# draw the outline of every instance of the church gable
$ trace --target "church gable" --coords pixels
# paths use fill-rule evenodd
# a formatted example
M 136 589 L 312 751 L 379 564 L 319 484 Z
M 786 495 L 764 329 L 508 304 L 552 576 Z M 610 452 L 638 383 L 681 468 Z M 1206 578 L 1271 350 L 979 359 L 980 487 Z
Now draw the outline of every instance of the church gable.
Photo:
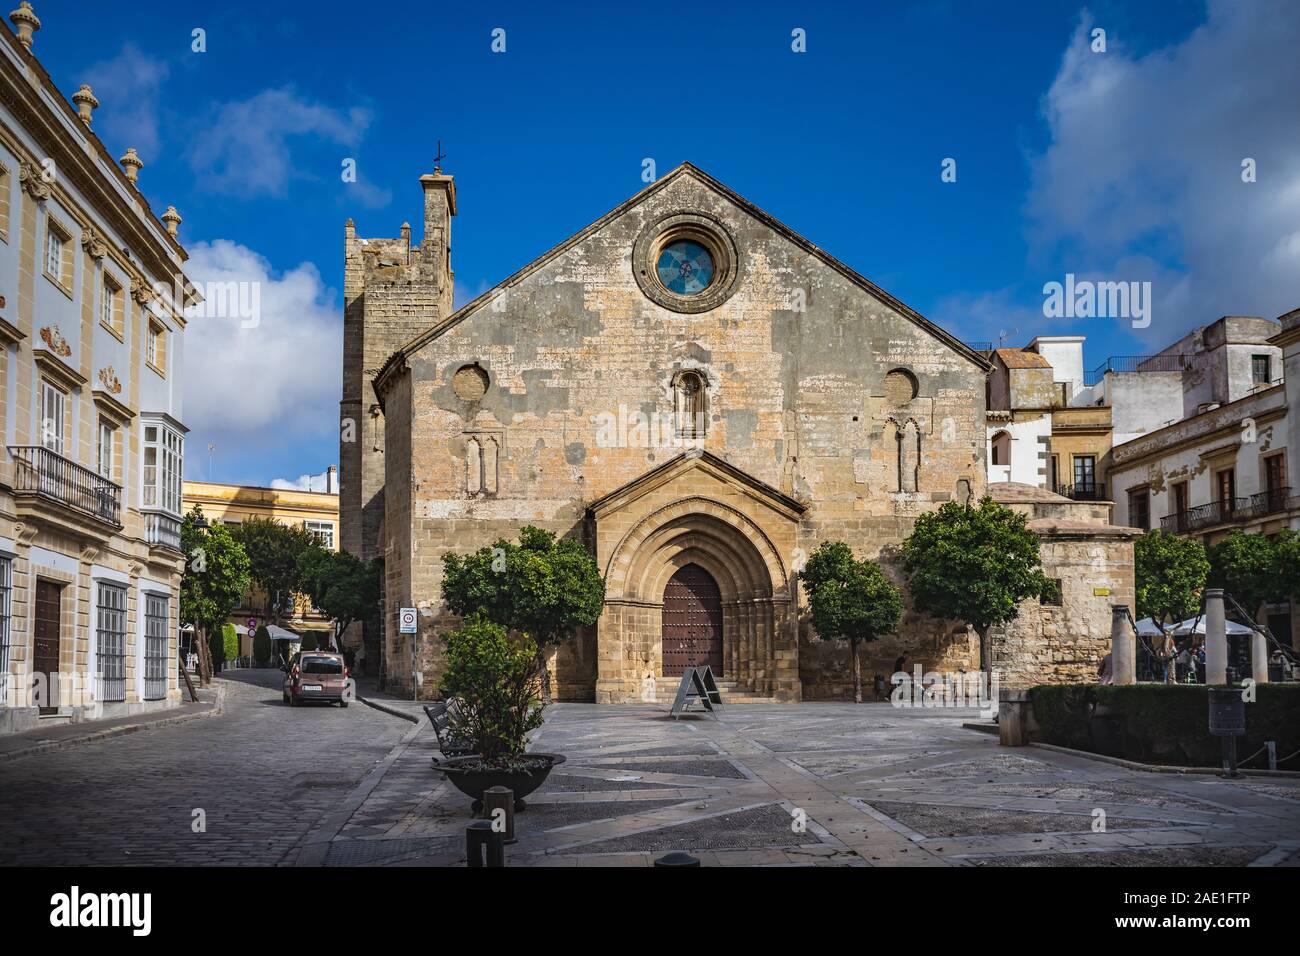
M 595 277 L 610 254 L 635 278 L 643 296 L 673 312 L 694 314 L 715 309 L 735 293 L 743 277 L 753 271 L 758 282 L 790 285 L 786 310 L 803 315 L 820 282 L 793 285 L 787 260 L 815 262 L 843 282 L 842 294 L 853 289 L 862 294 L 848 304 L 862 321 L 878 320 L 882 313 L 904 320 L 983 370 L 987 361 L 959 340 L 788 227 L 691 164 L 685 163 L 407 343 L 387 361 L 379 376 L 464 322 L 510 323 L 520 313 L 520 299 L 529 300 L 528 286 L 563 283 L 566 275 Z M 750 254 L 756 237 L 761 245 L 785 243 L 788 247 L 754 259 Z M 692 257 L 692 252 L 703 252 L 709 288 L 701 287 L 700 257 Z M 682 266 L 676 277 L 664 282 L 662 266 Z

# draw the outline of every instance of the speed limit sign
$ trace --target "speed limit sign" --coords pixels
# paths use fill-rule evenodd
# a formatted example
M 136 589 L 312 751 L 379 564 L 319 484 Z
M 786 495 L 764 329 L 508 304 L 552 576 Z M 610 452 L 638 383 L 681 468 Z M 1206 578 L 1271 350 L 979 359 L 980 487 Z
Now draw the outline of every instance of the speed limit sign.
M 399 608 L 399 633 L 408 634 L 412 634 L 417 633 L 417 612 L 416 608 Z

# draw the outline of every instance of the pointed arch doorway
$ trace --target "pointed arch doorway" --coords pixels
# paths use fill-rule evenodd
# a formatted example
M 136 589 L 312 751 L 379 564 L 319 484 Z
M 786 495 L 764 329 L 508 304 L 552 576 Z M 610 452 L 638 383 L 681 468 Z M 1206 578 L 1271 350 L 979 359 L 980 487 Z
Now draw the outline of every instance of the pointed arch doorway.
M 721 592 L 715 579 L 699 564 L 689 563 L 679 568 L 666 584 L 663 597 L 662 624 L 663 672 L 665 676 L 681 676 L 687 667 L 710 666 L 715 674 L 721 676 L 723 665 L 723 614 Z

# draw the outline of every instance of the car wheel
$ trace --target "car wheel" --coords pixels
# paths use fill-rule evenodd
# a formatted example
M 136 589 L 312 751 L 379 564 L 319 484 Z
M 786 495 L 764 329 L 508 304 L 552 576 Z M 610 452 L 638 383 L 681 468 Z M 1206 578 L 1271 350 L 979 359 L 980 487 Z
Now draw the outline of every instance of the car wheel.
M 346 708 L 348 705 L 348 701 L 346 700 L 340 700 L 339 704 L 341 708 Z

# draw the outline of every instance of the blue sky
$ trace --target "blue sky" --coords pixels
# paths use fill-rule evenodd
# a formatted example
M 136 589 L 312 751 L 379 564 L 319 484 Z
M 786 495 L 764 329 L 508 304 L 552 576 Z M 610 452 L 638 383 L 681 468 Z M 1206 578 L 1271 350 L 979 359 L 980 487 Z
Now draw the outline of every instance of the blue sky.
M 643 5 L 356 3 L 133 3 L 130 8 L 39 0 L 35 51 L 67 94 L 89 81 L 102 102 L 94 126 L 116 156 L 134 145 L 146 163 L 140 182 L 155 209 L 177 205 L 194 278 L 242 278 L 262 283 L 262 321 L 253 330 L 197 320 L 188 336 L 187 477 L 264 484 L 323 471 L 337 456 L 343 222 L 352 216 L 361 235 L 394 236 L 403 220 L 420 230 L 419 174 L 429 171 L 440 138 L 459 192 L 452 247 L 458 303 L 472 298 L 638 190 L 646 157 L 663 173 L 685 159 L 695 163 L 923 313 L 966 339 L 1024 344 L 1035 334 L 1086 333 L 1089 367 L 1111 355 L 1150 352 L 1224 313 L 1276 315 L 1300 305 L 1300 4 L 1288 2 L 966 2 L 827 4 L 697 4 L 674 9 Z M 1152 324 L 1136 331 L 1129 319 L 1044 319 L 1042 286 L 1066 275 L 1152 283 Z M 343 159 L 356 159 L 358 182 L 341 181 Z M 1106 30 L 1106 52 L 1089 49 L 1093 27 Z M 957 182 L 941 182 L 943 159 L 956 159 Z M 1242 159 L 1256 161 L 1257 182 L 1241 182 Z M 807 53 L 791 51 L 793 29 L 805 29 Z M 191 50 L 193 29 L 205 30 L 206 53 Z M 495 28 L 505 29 L 505 53 L 490 49 Z

